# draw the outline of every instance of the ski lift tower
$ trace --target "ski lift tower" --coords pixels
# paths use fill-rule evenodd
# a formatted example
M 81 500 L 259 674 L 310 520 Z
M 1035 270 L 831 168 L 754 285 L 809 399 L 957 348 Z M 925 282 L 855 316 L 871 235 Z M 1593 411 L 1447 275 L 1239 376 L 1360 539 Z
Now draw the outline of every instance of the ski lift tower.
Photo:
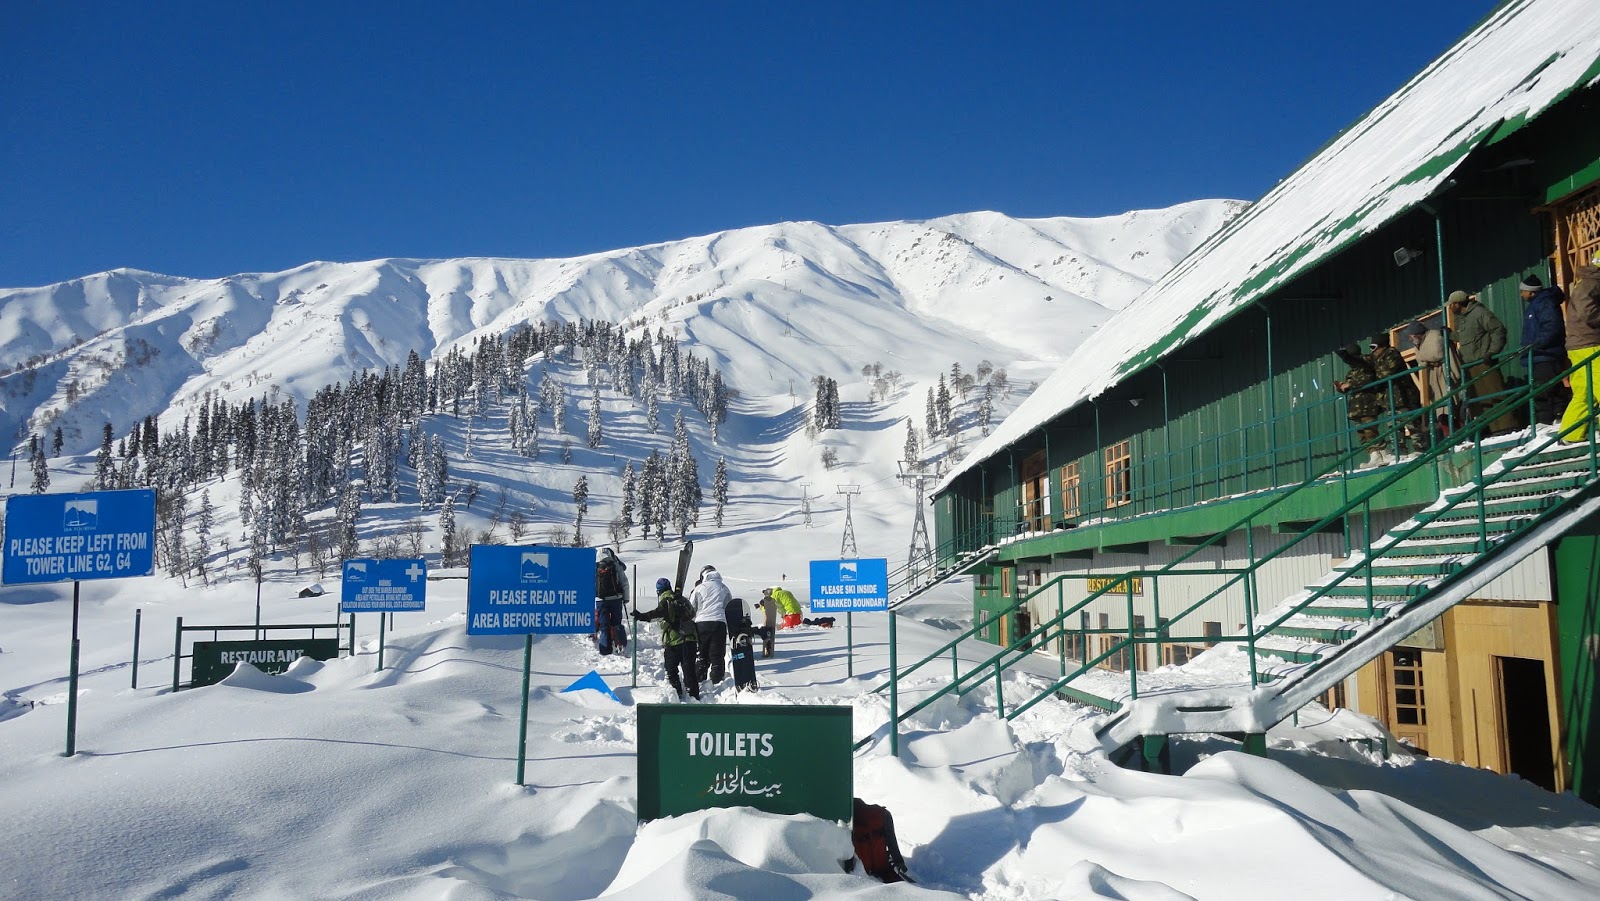
M 924 514 L 924 501 L 926 494 L 926 486 L 934 477 L 923 471 L 920 461 L 897 461 L 900 471 L 898 477 L 901 481 L 914 488 L 916 493 L 914 521 L 908 559 L 908 572 L 917 572 L 919 560 L 924 568 L 931 570 L 933 566 L 933 557 Z
M 810 527 L 812 524 L 811 498 L 809 496 L 809 482 L 802 482 L 800 486 L 802 490 L 801 510 L 803 517 L 803 522 L 806 527 Z
M 860 493 L 860 486 L 855 484 L 838 486 L 837 493 L 844 496 L 846 505 L 846 516 L 844 524 L 844 531 L 841 546 L 841 558 L 850 559 L 858 556 L 856 541 L 854 533 L 852 517 L 852 497 Z

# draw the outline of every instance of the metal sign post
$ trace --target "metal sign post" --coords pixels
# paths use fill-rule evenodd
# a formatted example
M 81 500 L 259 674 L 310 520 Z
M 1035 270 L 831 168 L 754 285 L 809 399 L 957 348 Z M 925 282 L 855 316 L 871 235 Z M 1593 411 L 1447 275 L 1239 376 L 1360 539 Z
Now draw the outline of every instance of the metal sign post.
M 0 568 L 0 577 L 7 585 L 72 581 L 74 585 L 69 663 L 66 756 L 74 756 L 80 651 L 79 630 L 81 580 L 150 576 L 154 571 L 155 521 L 155 491 L 147 489 L 70 494 L 15 495 L 6 500 L 4 556 Z
M 425 559 L 419 558 L 384 559 L 353 558 L 343 561 L 340 612 L 350 612 L 352 623 L 352 657 L 355 653 L 353 621 L 356 612 L 380 612 L 377 670 L 383 670 L 388 613 L 425 610 L 426 581 L 427 572 Z
M 469 562 L 467 625 L 467 635 L 525 635 L 523 682 L 516 785 L 525 785 L 526 742 L 529 685 L 531 676 L 533 634 L 586 634 L 595 629 L 594 580 L 596 553 L 593 548 L 567 548 L 543 546 L 503 546 L 473 545 Z
M 888 610 L 888 571 L 886 558 L 835 559 L 810 561 L 810 605 L 813 613 L 842 613 L 846 614 L 847 656 L 847 676 L 853 677 L 853 612 L 875 612 Z

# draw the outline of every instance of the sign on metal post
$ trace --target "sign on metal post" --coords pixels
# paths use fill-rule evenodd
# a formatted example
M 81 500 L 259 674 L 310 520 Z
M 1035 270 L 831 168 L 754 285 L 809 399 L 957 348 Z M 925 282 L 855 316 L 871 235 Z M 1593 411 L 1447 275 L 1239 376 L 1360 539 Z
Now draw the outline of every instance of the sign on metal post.
M 810 594 L 811 610 L 815 613 L 846 613 L 888 610 L 888 592 L 887 561 L 884 557 L 834 560 L 815 560 L 810 562 L 811 589 Z
M 149 576 L 154 571 L 155 491 L 148 489 L 70 494 L 19 495 L 7 498 L 5 516 L 6 538 L 0 563 L 0 580 L 7 584 L 22 584 L 73 581 L 73 599 L 68 681 L 66 756 L 74 757 L 80 652 L 79 627 L 81 580 Z
M 848 821 L 853 812 L 852 708 L 847 706 L 693 705 L 639 705 L 637 719 L 638 815 L 641 822 L 709 808 L 747 806 L 777 814 L 807 813 L 827 820 Z
M 427 570 L 425 560 L 417 559 L 349 559 L 344 561 L 340 609 L 343 613 L 421 611 L 425 609 L 426 582 Z
M 594 579 L 596 554 L 593 548 L 473 545 L 469 565 L 467 634 L 472 635 L 582 634 L 594 630 Z
M 533 634 L 581 634 L 593 632 L 595 611 L 594 582 L 596 551 L 591 548 L 473 545 L 469 559 L 467 629 L 469 635 L 525 635 L 521 714 L 516 785 L 524 785 L 528 698 L 532 657 Z
M 4 561 L 0 577 L 7 585 L 148 576 L 154 572 L 155 490 L 142 489 L 71 494 L 15 495 L 6 500 Z

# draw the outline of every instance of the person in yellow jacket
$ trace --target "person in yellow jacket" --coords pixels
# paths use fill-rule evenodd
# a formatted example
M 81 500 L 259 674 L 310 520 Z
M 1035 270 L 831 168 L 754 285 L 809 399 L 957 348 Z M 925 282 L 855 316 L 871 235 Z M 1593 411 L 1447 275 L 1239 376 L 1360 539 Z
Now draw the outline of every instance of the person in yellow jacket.
M 1566 316 L 1566 348 L 1570 364 L 1576 366 L 1600 356 L 1600 251 L 1596 251 L 1586 265 L 1577 267 L 1575 281 L 1569 286 Z M 1591 364 L 1574 370 L 1569 377 L 1572 397 L 1560 423 L 1563 442 L 1577 442 L 1587 440 L 1588 427 L 1579 428 L 1595 406 L 1594 382 L 1599 373 L 1592 371 L 1600 362 L 1596 360 Z
M 772 587 L 769 594 L 777 603 L 779 612 L 782 618 L 781 628 L 793 628 L 801 624 L 802 618 L 802 612 L 799 602 L 792 593 L 781 587 Z

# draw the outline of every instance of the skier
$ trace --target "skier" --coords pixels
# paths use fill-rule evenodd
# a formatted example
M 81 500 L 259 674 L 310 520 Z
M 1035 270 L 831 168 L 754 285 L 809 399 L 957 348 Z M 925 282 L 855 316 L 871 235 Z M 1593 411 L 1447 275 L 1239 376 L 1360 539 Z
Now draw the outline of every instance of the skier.
M 697 682 L 703 683 L 709 677 L 713 683 L 720 683 L 725 677 L 725 660 L 728 631 L 725 608 L 732 597 L 714 566 L 707 564 L 700 572 L 700 578 L 688 599 L 695 608 L 694 619 L 698 645 Z
M 655 584 L 658 602 L 655 609 L 643 612 L 635 609 L 631 615 L 635 621 L 658 620 L 663 650 L 663 662 L 669 682 L 680 700 L 684 699 L 686 682 L 688 694 L 696 700 L 700 699 L 699 683 L 696 677 L 696 647 L 697 639 L 693 608 L 688 601 L 675 591 L 669 578 L 659 578 Z
M 623 623 L 628 586 L 624 564 L 610 547 L 605 547 L 602 551 L 596 566 L 596 601 L 595 642 L 600 654 L 623 653 L 627 642 L 627 635 Z

